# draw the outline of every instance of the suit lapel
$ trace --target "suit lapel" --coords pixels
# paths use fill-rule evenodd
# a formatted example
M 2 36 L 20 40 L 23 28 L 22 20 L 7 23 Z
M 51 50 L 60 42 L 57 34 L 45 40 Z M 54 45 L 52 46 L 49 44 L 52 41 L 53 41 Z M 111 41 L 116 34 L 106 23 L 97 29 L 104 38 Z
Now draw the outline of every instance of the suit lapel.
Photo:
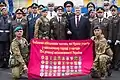
M 72 19 L 71 20 L 71 21 L 72 24 L 70 24 L 74 26 L 77 27 L 75 21 L 75 17 L 74 15 Z

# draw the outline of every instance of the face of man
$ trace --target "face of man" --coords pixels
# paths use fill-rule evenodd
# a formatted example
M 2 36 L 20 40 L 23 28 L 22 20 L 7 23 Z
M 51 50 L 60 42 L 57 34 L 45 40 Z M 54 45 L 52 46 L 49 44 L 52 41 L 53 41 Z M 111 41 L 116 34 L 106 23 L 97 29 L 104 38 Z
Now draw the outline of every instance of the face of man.
M 63 14 L 63 9 L 61 7 L 57 9 L 57 14 L 58 16 L 62 16 Z
M 110 4 L 108 3 L 104 3 L 104 6 L 103 6 L 105 10 L 109 10 L 110 6 Z
M 16 37 L 22 37 L 23 35 L 23 30 L 19 30 L 15 32 Z
M 38 7 L 33 7 L 32 10 L 33 13 L 36 14 L 37 14 L 38 10 Z
M 67 4 L 66 6 L 66 10 L 67 12 L 71 12 L 72 10 L 72 5 L 71 4 Z
M 7 15 L 8 14 L 8 10 L 7 9 L 3 9 L 2 12 L 3 15 Z
M 88 7 L 88 12 L 91 10 L 95 9 L 94 8 L 92 4 L 91 3 Z
M 78 17 L 81 13 L 81 11 L 80 7 L 76 7 L 78 8 L 75 8 L 75 13 Z
M 102 30 L 100 29 L 95 29 L 94 32 L 95 37 L 96 36 L 100 36 L 102 34 Z
M 118 11 L 114 9 L 112 9 L 111 12 L 113 16 L 114 16 L 118 14 Z
M 96 16 L 96 12 L 95 11 L 91 11 L 90 13 L 90 17 L 95 17 Z
M 30 6 L 27 11 L 29 12 L 27 13 L 32 13 L 32 8 Z
M 23 13 L 21 12 L 17 12 L 16 14 L 16 18 L 19 19 L 21 19 L 23 17 Z
M 97 16 L 98 18 L 102 18 L 104 16 L 104 12 L 97 12 Z
M 48 13 L 48 11 L 44 11 L 43 13 L 42 11 L 42 16 L 46 17 Z

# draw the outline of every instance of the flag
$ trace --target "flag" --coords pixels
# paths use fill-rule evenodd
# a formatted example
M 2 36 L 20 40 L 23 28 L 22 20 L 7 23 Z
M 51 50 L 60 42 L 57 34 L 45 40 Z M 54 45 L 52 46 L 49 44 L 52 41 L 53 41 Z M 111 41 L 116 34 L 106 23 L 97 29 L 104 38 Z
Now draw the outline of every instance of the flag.
M 13 13 L 14 6 L 13 5 L 13 0 L 8 0 L 9 9 L 9 13 Z

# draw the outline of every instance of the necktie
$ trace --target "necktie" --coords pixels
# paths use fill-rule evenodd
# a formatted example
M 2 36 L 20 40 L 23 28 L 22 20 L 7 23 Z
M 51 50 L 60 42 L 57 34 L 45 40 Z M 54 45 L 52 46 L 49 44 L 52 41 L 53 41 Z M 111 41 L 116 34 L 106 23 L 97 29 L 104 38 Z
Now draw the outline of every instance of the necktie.
M 108 15 L 106 12 L 106 17 L 107 19 Z
M 100 18 L 100 25 L 102 21 Z
M 50 12 L 50 16 L 52 17 L 52 12 Z
M 77 26 L 78 28 L 79 20 L 79 16 L 77 16 Z
M 61 21 L 60 16 L 59 18 L 59 24 Z
M 33 14 L 33 18 L 37 17 L 36 16 L 36 14 Z

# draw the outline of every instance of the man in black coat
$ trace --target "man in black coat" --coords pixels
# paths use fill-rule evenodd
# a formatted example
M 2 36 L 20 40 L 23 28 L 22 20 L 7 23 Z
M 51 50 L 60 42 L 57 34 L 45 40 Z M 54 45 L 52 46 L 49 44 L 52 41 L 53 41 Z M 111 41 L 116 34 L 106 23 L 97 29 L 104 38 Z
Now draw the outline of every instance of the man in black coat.
M 70 39 L 75 40 L 83 40 L 91 38 L 90 37 L 90 25 L 89 20 L 81 15 L 81 8 L 79 7 L 75 7 L 75 16 L 71 17 L 69 21 L 69 29 L 71 32 L 71 34 Z

